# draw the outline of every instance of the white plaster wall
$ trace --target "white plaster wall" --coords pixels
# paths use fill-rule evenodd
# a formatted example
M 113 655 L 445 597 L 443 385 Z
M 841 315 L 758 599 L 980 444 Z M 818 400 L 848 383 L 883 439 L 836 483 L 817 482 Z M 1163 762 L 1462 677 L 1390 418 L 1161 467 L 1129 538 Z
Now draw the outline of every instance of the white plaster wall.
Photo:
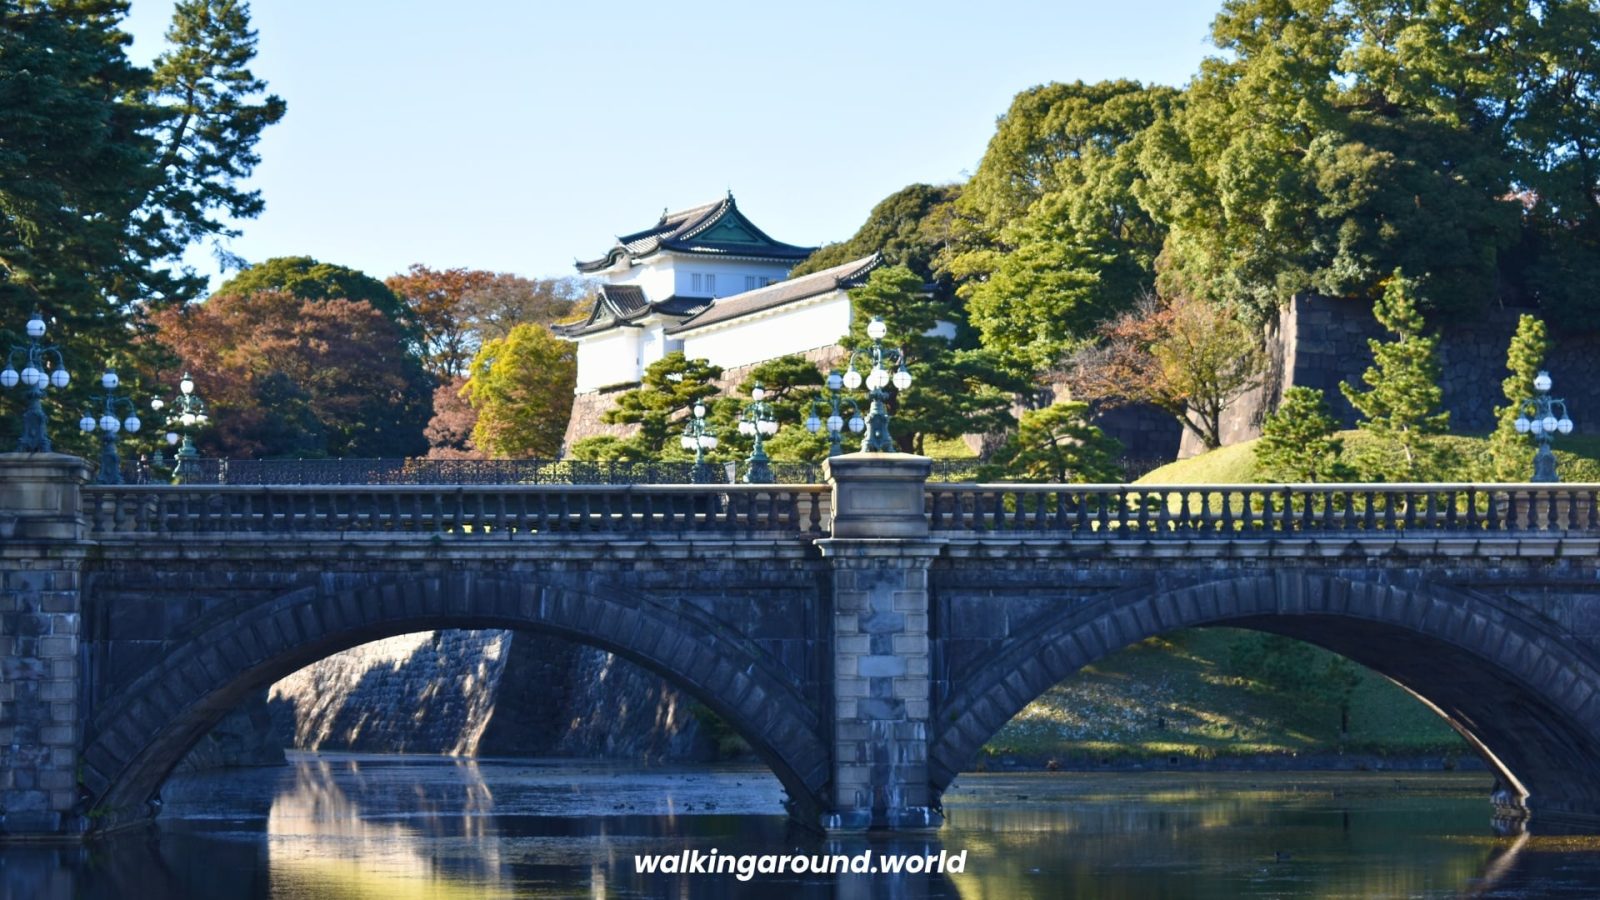
M 624 270 L 606 275 L 605 279 L 609 284 L 624 285 L 635 285 L 641 288 L 650 301 L 659 301 L 671 296 L 674 290 L 674 274 L 671 261 L 658 254 L 644 263 Z
M 575 392 L 580 393 L 607 386 L 635 381 L 641 377 L 641 330 L 636 328 L 615 328 L 596 336 L 580 338 L 577 342 L 577 380 Z
M 757 278 L 756 286 L 760 287 L 759 278 L 766 277 L 771 283 L 787 279 L 789 267 L 781 263 L 760 263 L 749 261 L 739 261 L 689 256 L 677 257 L 675 276 L 675 292 L 681 296 L 705 296 L 726 297 L 745 292 L 745 276 L 753 276 Z M 714 274 L 717 282 L 714 290 L 705 289 L 703 280 L 701 290 L 694 290 L 692 276 L 697 273 L 703 275 Z
M 850 301 L 844 291 L 836 291 L 831 294 L 798 302 L 765 316 L 745 319 L 726 327 L 714 327 L 682 335 L 684 354 L 690 358 L 705 358 L 724 368 L 748 364 L 837 343 L 849 330 L 851 311 Z

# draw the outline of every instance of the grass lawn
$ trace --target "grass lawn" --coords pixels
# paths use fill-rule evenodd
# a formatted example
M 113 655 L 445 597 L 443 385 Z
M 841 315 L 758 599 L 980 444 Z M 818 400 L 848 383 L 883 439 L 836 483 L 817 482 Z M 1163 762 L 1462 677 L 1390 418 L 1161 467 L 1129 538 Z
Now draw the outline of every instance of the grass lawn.
M 1467 754 L 1467 747 L 1444 721 L 1387 679 L 1365 670 L 1351 702 L 1350 732 L 1341 738 L 1339 710 L 1236 676 L 1230 662 L 1235 646 L 1258 638 L 1252 632 L 1225 628 L 1183 630 L 1145 641 L 1100 661 L 1044 693 L 1003 728 L 986 746 L 987 754 L 1096 759 L 1107 757 L 1190 757 L 1351 752 L 1387 754 Z M 1332 655 L 1317 649 L 1317 665 Z
M 1437 715 L 1390 681 L 1365 669 L 1351 702 L 1351 732 L 1340 736 L 1338 709 L 1238 677 L 1231 663 L 1235 647 L 1258 638 L 1249 632 L 1219 627 L 1174 632 L 1120 651 L 1050 689 L 1004 727 L 986 746 L 987 754 L 1090 759 L 1117 757 L 1158 758 L 1349 752 L 1387 754 L 1470 754 L 1468 747 Z M 1253 441 L 1249 441 L 1164 466 L 1138 480 L 1146 484 L 1236 484 L 1258 482 Z M 1558 438 L 1557 462 L 1564 481 L 1600 482 L 1600 437 Z M 1461 459 L 1472 460 L 1487 452 L 1486 437 L 1451 434 L 1442 438 Z M 1365 432 L 1343 431 L 1347 452 L 1369 439 Z M 1317 648 L 1317 666 L 1331 655 Z

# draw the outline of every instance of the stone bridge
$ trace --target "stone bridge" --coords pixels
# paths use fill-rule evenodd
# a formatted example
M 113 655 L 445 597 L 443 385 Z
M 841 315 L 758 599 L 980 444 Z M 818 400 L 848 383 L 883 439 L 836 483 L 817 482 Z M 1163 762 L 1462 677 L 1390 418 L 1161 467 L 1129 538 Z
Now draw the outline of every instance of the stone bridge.
M 1329 648 L 1396 680 L 1438 711 L 1480 752 L 1497 778 L 1493 803 L 1501 822 L 1600 831 L 1600 485 L 1302 485 L 1181 486 L 928 484 L 925 458 L 857 453 L 831 460 L 824 486 L 86 486 L 86 463 L 69 456 L 11 454 L 0 457 L 0 828 L 9 837 L 88 834 L 144 820 L 159 810 L 159 786 L 189 746 L 248 694 L 313 661 L 363 642 L 405 632 L 446 628 L 511 628 L 545 633 L 606 649 L 652 670 L 717 712 L 751 744 L 783 783 L 795 818 L 826 830 L 937 828 L 942 792 L 998 728 L 1049 686 L 1124 646 L 1174 629 L 1221 624 L 1281 633 Z

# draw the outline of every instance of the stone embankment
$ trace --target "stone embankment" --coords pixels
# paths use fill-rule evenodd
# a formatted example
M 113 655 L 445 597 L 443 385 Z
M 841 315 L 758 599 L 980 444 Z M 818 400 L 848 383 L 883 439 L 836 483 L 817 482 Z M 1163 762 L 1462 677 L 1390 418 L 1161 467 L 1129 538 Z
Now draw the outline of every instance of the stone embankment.
M 268 765 L 283 761 L 282 747 L 328 751 L 395 752 L 473 756 L 572 756 L 664 761 L 706 760 L 716 753 L 716 742 L 696 714 L 696 704 L 659 678 L 611 654 L 550 637 L 496 630 L 451 630 L 402 635 L 366 644 L 334 655 L 286 677 L 226 719 L 192 751 L 184 767 Z

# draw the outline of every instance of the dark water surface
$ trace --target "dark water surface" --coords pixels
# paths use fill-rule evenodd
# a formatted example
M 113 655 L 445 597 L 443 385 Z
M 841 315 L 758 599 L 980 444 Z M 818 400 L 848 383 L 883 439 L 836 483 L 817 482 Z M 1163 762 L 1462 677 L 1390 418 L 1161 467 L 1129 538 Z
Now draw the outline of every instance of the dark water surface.
M 1389 773 L 1052 773 L 966 775 L 945 798 L 950 825 L 933 837 L 828 840 L 787 827 L 777 781 L 763 769 L 658 769 L 548 761 L 463 761 L 416 757 L 295 754 L 289 768 L 227 771 L 177 777 L 166 786 L 160 826 L 79 847 L 12 846 L 0 849 L 0 898 L 240 897 L 282 898 L 629 897 L 1068 897 L 1141 898 L 1600 897 L 1600 838 L 1495 837 L 1484 775 Z M 965 871 L 928 875 L 757 875 L 747 883 L 725 875 L 641 875 L 634 872 L 634 853 L 722 853 L 965 853 Z

